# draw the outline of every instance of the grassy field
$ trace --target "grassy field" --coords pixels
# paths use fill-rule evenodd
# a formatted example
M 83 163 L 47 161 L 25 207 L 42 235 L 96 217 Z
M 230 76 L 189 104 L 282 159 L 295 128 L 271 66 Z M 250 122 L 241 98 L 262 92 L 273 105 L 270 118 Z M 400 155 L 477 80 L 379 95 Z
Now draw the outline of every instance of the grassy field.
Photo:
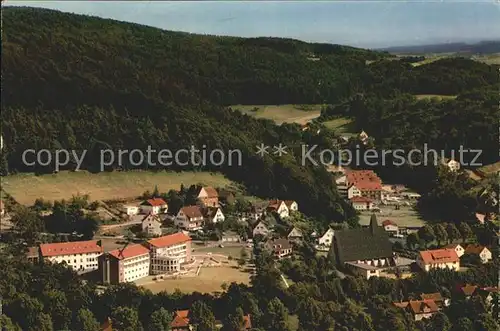
M 194 250 L 193 254 L 204 253 L 222 254 L 223 255 L 230 256 L 235 259 L 240 257 L 241 253 L 241 249 L 245 246 L 227 246 L 220 248 L 222 247 L 202 247 L 195 245 L 193 245 Z M 250 249 L 245 247 L 246 252 L 247 251 L 248 255 L 250 255 L 251 251 Z
M 13 196 L 19 203 L 29 205 L 33 203 L 36 199 L 42 197 L 47 200 L 55 200 L 66 199 L 78 194 L 88 194 L 91 200 L 103 200 L 135 198 L 147 190 L 152 191 L 156 184 L 161 192 L 165 192 L 171 189 L 179 189 L 181 184 L 187 186 L 199 183 L 219 187 L 230 185 L 232 182 L 220 174 L 205 172 L 155 172 L 141 171 L 100 173 L 94 174 L 83 171 L 78 172 L 66 172 L 37 176 L 33 174 L 18 174 L 2 178 L 2 189 Z
M 288 123 L 292 123 L 305 124 L 320 116 L 321 109 L 322 105 L 290 105 L 234 105 L 229 108 L 240 111 L 244 113 L 259 118 L 274 120 L 277 124 Z
M 415 96 L 418 100 L 425 99 L 437 98 L 441 100 L 445 100 L 454 99 L 458 96 L 454 95 L 443 95 L 425 94 L 421 94 L 419 95 L 415 95 Z
M 491 65 L 500 65 L 500 53 L 495 53 L 495 54 L 475 55 L 471 57 L 471 59 Z
M 157 282 L 151 282 L 139 285 L 150 290 L 154 293 L 165 291 L 172 292 L 178 289 L 184 293 L 190 293 L 196 291 L 202 293 L 214 293 L 212 292 L 222 291 L 221 287 L 225 282 L 228 286 L 232 282 L 249 284 L 250 280 L 250 274 L 230 266 L 222 266 L 224 267 L 202 268 L 199 275 L 195 277 L 188 277 L 176 279 L 168 279 Z
M 352 120 L 344 117 L 340 117 L 335 119 L 323 122 L 321 123 L 324 125 L 328 128 L 334 130 L 335 133 L 348 136 L 356 135 L 355 129 L 354 128 L 354 124 Z
M 393 206 L 378 206 L 381 208 L 381 212 L 376 214 L 378 223 L 381 224 L 384 220 L 388 219 L 394 221 L 400 226 L 406 226 L 419 227 L 425 225 L 426 222 L 421 218 L 418 212 L 409 207 L 403 207 L 399 210 L 395 210 Z M 362 212 L 359 218 L 359 223 L 362 225 L 369 225 L 370 220 L 372 213 L 370 212 Z

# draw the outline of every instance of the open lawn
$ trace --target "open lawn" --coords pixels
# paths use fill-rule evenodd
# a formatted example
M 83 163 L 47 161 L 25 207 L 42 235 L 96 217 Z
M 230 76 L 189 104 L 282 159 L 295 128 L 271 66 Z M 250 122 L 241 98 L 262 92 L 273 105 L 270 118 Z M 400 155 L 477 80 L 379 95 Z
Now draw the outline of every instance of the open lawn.
M 231 109 L 241 111 L 241 112 L 252 116 L 256 118 L 261 118 L 273 120 L 276 124 L 289 123 L 305 124 L 320 116 L 322 105 L 293 105 L 290 104 L 286 105 L 234 105 L 230 107 Z
M 249 284 L 250 280 L 250 274 L 231 266 L 224 266 L 220 267 L 203 267 L 198 276 L 175 279 L 168 279 L 158 282 L 154 281 L 146 283 L 138 282 L 139 285 L 150 290 L 154 293 L 157 293 L 163 291 L 174 292 L 176 288 L 185 293 L 190 293 L 196 291 L 202 293 L 210 293 L 222 291 L 221 287 L 225 282 L 228 286 L 232 282 Z
M 355 129 L 354 128 L 354 124 L 352 120 L 344 117 L 340 117 L 335 119 L 323 122 L 321 123 L 324 125 L 328 128 L 333 130 L 335 133 L 348 136 L 356 135 Z
M 236 259 L 240 257 L 241 253 L 241 249 L 244 248 L 247 252 L 249 256 L 251 251 L 251 250 L 243 245 L 239 246 L 227 246 L 220 248 L 222 247 L 206 247 L 195 245 L 193 245 L 194 250 L 193 254 L 206 253 L 219 254 L 229 256 Z
M 416 95 L 414 96 L 418 99 L 416 100 L 427 99 L 436 98 L 442 100 L 447 100 L 454 99 L 458 96 L 454 95 L 443 95 L 425 94 L 419 94 L 421 95 Z
M 400 226 L 420 227 L 425 225 L 426 222 L 421 218 L 417 211 L 410 207 L 406 207 L 402 206 L 400 210 L 395 210 L 393 206 L 386 206 L 380 205 L 381 211 L 380 213 L 376 213 L 378 223 L 380 224 L 387 219 L 391 220 L 395 222 Z M 369 225 L 370 219 L 372 212 L 365 212 L 367 211 L 361 213 L 359 223 L 362 225 Z
M 62 172 L 38 176 L 31 174 L 19 174 L 2 177 L 2 189 L 11 195 L 21 204 L 30 205 L 38 198 L 42 197 L 47 200 L 58 200 L 70 198 L 74 195 L 88 194 L 91 200 L 106 200 L 135 198 L 147 190 L 152 191 L 156 184 L 161 192 L 165 192 L 171 189 L 179 189 L 181 184 L 187 186 L 198 183 L 218 187 L 229 186 L 232 182 L 220 174 L 205 172 L 155 172 L 143 171 L 90 173 L 85 171 L 77 172 Z

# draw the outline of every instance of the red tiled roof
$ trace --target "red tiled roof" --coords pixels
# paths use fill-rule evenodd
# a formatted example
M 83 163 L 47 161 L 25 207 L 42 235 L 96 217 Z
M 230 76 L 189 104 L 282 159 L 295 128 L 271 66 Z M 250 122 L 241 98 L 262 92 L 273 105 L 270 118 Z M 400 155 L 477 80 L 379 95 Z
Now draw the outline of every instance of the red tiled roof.
M 424 300 L 432 300 L 436 302 L 443 301 L 443 297 L 442 297 L 441 293 L 437 292 L 435 293 L 422 293 L 421 295 L 421 299 Z
M 270 200 L 267 208 L 270 209 L 278 209 L 281 204 L 284 201 L 280 200 L 278 200 L 272 199 L 274 200 Z
M 158 247 L 165 247 L 174 245 L 189 241 L 191 240 L 191 238 L 185 234 L 181 232 L 180 232 L 173 234 L 156 238 L 149 240 L 148 243 L 153 246 Z
M 154 199 L 149 199 L 143 202 L 142 205 L 159 206 L 167 205 L 167 204 L 163 199 L 159 198 L 152 198 Z
M 180 328 L 178 327 L 187 328 L 189 325 L 189 317 L 188 319 L 189 310 L 182 310 L 180 311 L 176 311 L 175 317 L 174 318 L 171 324 L 171 328 Z
M 469 296 L 473 294 L 476 290 L 478 287 L 474 285 L 467 285 L 460 288 L 463 293 L 467 296 Z
M 219 196 L 217 190 L 212 187 L 208 186 L 200 188 L 200 189 L 198 193 L 198 196 L 203 188 L 204 189 L 207 195 L 206 199 L 207 198 L 218 198 Z
M 420 251 L 421 260 L 425 263 L 423 264 L 442 263 L 456 262 L 460 259 L 454 249 L 438 249 L 435 250 Z
M 40 248 L 42 256 L 47 257 L 65 255 L 79 254 L 94 253 L 103 253 L 103 248 L 97 244 L 97 240 L 87 241 L 67 242 L 61 243 L 41 244 Z
M 359 190 L 363 191 L 370 190 L 370 191 L 377 190 L 382 190 L 382 182 L 375 172 L 371 170 L 350 170 L 346 172 L 347 180 L 349 184 L 354 184 Z
M 363 197 L 355 196 L 350 199 L 352 203 L 369 203 L 373 202 L 373 200 L 369 198 L 365 197 Z
M 202 211 L 201 210 L 199 206 L 193 205 L 191 206 L 186 206 L 181 208 L 181 211 L 189 218 L 196 218 L 203 217 Z
M 416 301 L 410 301 L 409 304 L 410 308 L 413 313 L 414 314 L 433 313 L 438 311 L 439 309 L 434 300 L 420 300 Z M 428 311 L 424 310 L 428 309 Z
M 244 328 L 247 329 L 251 329 L 252 327 L 250 314 L 243 316 L 244 322 Z
M 130 245 L 123 249 L 118 249 L 110 251 L 109 254 L 118 259 L 121 260 L 130 258 L 135 257 L 149 253 L 149 249 L 140 244 L 136 244 L 134 245 Z
M 470 244 L 465 249 L 465 253 L 468 254 L 472 254 L 479 255 L 486 247 L 480 245 Z
M 390 220 L 384 220 L 382 223 L 383 226 L 393 225 L 396 226 L 398 225 L 394 222 Z

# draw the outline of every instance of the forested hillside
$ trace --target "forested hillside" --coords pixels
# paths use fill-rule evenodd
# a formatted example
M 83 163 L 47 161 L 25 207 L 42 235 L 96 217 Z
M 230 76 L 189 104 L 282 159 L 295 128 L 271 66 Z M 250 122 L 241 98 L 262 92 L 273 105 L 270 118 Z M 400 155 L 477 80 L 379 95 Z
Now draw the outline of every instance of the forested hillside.
M 359 95 L 374 95 L 378 98 L 391 98 L 400 93 L 455 94 L 486 86 L 493 86 L 497 81 L 495 68 L 462 59 L 441 60 L 426 66 L 414 67 L 407 63 L 386 60 L 387 54 L 336 45 L 310 44 L 294 40 L 271 38 L 242 38 L 207 36 L 165 31 L 138 25 L 48 10 L 28 8 L 5 8 L 3 14 L 2 49 L 2 132 L 5 144 L 2 159 L 2 173 L 34 170 L 21 163 L 22 152 L 28 148 L 91 149 L 85 158 L 85 168 L 95 170 L 99 168 L 99 150 L 103 148 L 147 149 L 148 144 L 155 149 L 175 149 L 206 145 L 208 149 L 240 149 L 244 154 L 243 166 L 195 167 L 191 169 L 221 171 L 232 179 L 244 183 L 251 193 L 263 196 L 296 199 L 306 213 L 323 218 L 326 222 L 351 218 L 354 212 L 338 196 L 330 175 L 321 167 L 301 166 L 297 159 L 298 153 L 279 158 L 268 156 L 263 159 L 255 155 L 255 146 L 261 144 L 295 146 L 302 144 L 318 144 L 329 147 L 329 140 L 322 136 L 303 134 L 298 125 L 277 126 L 267 120 L 257 120 L 225 108 L 228 104 L 333 103 L 349 102 Z M 386 114 L 387 126 L 399 118 Z M 36 172 L 52 172 L 51 167 L 37 167 Z M 377 131 L 374 138 L 383 137 L 384 132 Z M 425 117 L 428 110 L 424 109 L 417 115 Z M 367 109 L 368 118 L 372 118 L 371 109 Z

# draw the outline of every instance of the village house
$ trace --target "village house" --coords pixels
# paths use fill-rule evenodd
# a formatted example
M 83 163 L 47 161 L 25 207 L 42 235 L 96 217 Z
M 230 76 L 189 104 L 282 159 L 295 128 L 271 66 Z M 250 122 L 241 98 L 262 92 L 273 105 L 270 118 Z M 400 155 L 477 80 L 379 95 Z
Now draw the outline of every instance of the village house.
M 432 300 L 417 300 L 413 301 L 411 300 L 408 302 L 399 302 L 394 303 L 395 306 L 401 308 L 405 309 L 411 313 L 415 321 L 419 321 L 423 319 L 427 319 L 430 318 L 440 310 L 436 303 Z
M 382 198 L 382 182 L 375 172 L 371 170 L 347 170 L 346 173 L 346 181 L 347 191 L 353 184 L 361 194 L 361 196 L 380 201 Z M 358 191 L 353 190 L 353 194 Z
M 443 162 L 451 172 L 455 172 L 459 170 L 460 170 L 461 166 L 459 162 L 454 160 L 455 159 L 444 159 Z
M 221 208 L 217 207 L 208 207 L 202 210 L 202 212 L 206 223 L 213 224 L 217 223 L 224 222 L 225 218 L 224 214 L 222 212 Z
M 282 219 L 289 217 L 289 215 L 290 211 L 285 202 L 286 201 L 280 200 L 271 200 L 268 205 L 267 210 L 269 212 L 273 212 L 275 213 Z
M 26 257 L 28 261 L 35 264 L 39 262 L 40 262 L 40 252 L 39 247 L 29 247 L 27 252 L 26 253 Z
M 347 188 L 347 199 L 351 199 L 355 197 L 361 197 L 362 195 L 361 191 L 357 188 L 355 184 L 353 184 Z
M 147 247 L 149 248 L 151 257 L 150 264 L 150 274 L 154 275 L 178 272 L 180 271 L 183 264 L 191 261 L 191 238 L 180 231 L 179 233 L 174 234 L 152 239 L 147 242 Z
M 359 140 L 365 145 L 368 143 L 369 137 L 367 133 L 363 130 L 362 131 L 358 136 Z
M 269 235 L 270 231 L 263 221 L 257 221 L 259 222 L 255 223 L 252 233 L 253 237 L 260 235 L 264 236 L 264 237 Z
M 228 231 L 223 234 L 221 240 L 222 242 L 233 243 L 237 243 L 241 241 L 241 238 L 239 234 L 237 233 Z
M 121 206 L 121 211 L 122 211 L 128 216 L 133 216 L 138 214 L 140 210 L 139 206 L 129 205 L 125 205 Z
M 141 224 L 142 228 L 142 232 L 148 235 L 149 236 L 158 236 L 162 235 L 162 231 L 161 226 L 162 226 L 162 222 L 160 218 L 157 214 L 148 214 L 142 219 Z
M 199 203 L 204 207 L 219 207 L 219 196 L 217 191 L 212 187 L 206 186 L 208 187 L 201 187 L 198 192 L 197 197 Z
M 420 294 L 421 300 L 432 300 L 435 302 L 439 309 L 442 309 L 450 305 L 450 299 L 448 298 L 443 298 L 443 297 L 440 292 L 437 292 L 433 293 L 424 293 Z
M 44 244 L 40 244 L 40 255 L 43 260 L 55 263 L 65 263 L 75 271 L 81 273 L 93 271 L 98 269 L 98 257 L 103 254 L 103 249 L 99 241 L 93 240 L 88 241 L 82 241 L 58 243 Z
M 195 231 L 201 229 L 203 225 L 204 218 L 200 207 L 196 205 L 186 206 L 181 208 L 178 213 L 174 220 L 174 224 L 179 227 L 186 230 L 191 231 Z
M 335 231 L 331 228 L 330 228 L 319 238 L 318 239 L 318 246 L 321 248 L 329 248 L 331 245 L 332 244 Z
M 487 263 L 492 260 L 492 253 L 487 247 L 479 245 L 471 244 L 467 246 L 465 250 L 465 254 L 475 255 L 478 256 L 483 264 Z
M 289 232 L 287 236 L 288 239 L 291 240 L 302 240 L 303 236 L 301 231 L 296 227 L 293 227 Z
M 175 315 L 171 323 L 171 331 L 188 331 L 192 330 L 192 326 L 190 325 L 188 316 L 189 314 L 189 310 L 181 310 L 175 312 Z
M 372 199 L 366 197 L 356 196 L 350 199 L 351 204 L 354 209 L 360 211 L 371 210 L 374 208 L 374 204 Z
M 330 250 L 330 255 L 338 266 L 345 267 L 354 273 L 362 276 L 368 279 L 373 276 L 380 277 L 380 271 L 386 268 L 392 267 L 397 264 L 397 258 L 394 254 L 392 248 L 392 244 L 389 240 L 389 236 L 377 222 L 376 216 L 372 214 L 369 227 L 365 228 L 336 230 Z
M 432 269 L 445 269 L 445 268 L 453 270 L 458 271 L 460 267 L 460 260 L 455 250 L 453 249 L 437 249 L 435 250 L 420 251 L 416 261 L 417 265 L 424 271 L 429 271 Z
M 140 208 L 141 213 L 146 214 L 152 214 L 154 215 L 162 213 L 167 213 L 168 209 L 168 205 L 163 199 L 159 198 L 153 198 L 145 201 L 141 203 Z
M 450 249 L 454 249 L 457 254 L 457 255 L 459 258 L 464 255 L 465 250 L 464 249 L 460 244 L 451 244 L 447 245 L 443 248 Z
M 99 257 L 99 271 L 105 284 L 116 284 L 126 282 L 131 282 L 149 275 L 150 271 L 150 252 L 148 248 L 139 244 L 133 244 L 120 249 L 116 249 L 104 254 Z
M 393 236 L 393 235 L 398 234 L 399 229 L 397 224 L 394 222 L 390 220 L 385 220 L 382 222 L 382 226 L 383 226 L 385 231 L 389 233 L 389 234 Z
M 276 240 L 271 240 L 267 242 L 267 247 L 272 251 L 274 256 L 279 259 L 290 256 L 292 254 L 293 248 L 292 250 L 292 245 L 290 241 L 286 239 L 274 239 Z

